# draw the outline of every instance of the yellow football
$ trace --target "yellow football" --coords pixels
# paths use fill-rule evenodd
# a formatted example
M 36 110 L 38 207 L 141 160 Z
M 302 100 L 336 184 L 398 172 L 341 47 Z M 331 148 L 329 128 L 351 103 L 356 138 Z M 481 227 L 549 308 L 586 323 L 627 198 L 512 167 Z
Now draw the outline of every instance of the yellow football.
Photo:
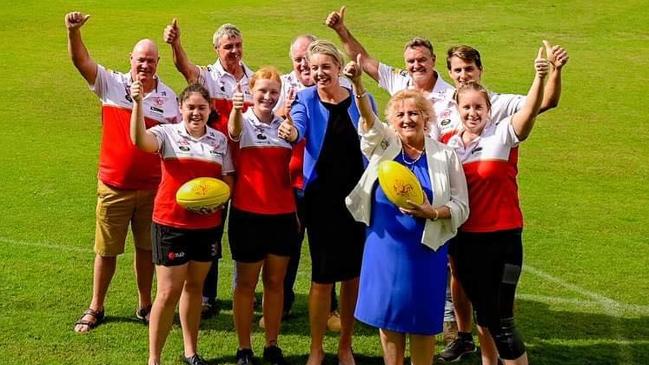
M 176 200 L 179 205 L 188 210 L 194 212 L 207 212 L 227 202 L 230 197 L 230 188 L 226 183 L 218 179 L 210 177 L 199 177 L 191 180 L 183 184 L 178 190 L 176 194 Z
M 378 164 L 378 177 L 379 183 L 387 198 L 396 205 L 403 208 L 413 208 L 407 201 L 408 200 L 420 204 L 424 202 L 424 194 L 420 184 L 413 172 L 403 165 L 394 161 L 384 161 Z

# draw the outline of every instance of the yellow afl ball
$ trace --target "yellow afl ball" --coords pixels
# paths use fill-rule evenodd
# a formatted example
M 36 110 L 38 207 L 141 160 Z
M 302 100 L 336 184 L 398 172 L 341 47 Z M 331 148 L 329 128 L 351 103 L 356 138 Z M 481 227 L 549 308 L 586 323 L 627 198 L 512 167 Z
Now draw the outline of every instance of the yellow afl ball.
M 218 179 L 210 177 L 199 177 L 191 180 L 183 184 L 178 190 L 176 194 L 176 200 L 178 204 L 189 211 L 198 212 L 213 209 L 227 202 L 230 197 L 230 188 L 226 183 Z
M 403 165 L 394 161 L 384 161 L 378 164 L 378 177 L 379 183 L 387 198 L 396 205 L 402 208 L 413 208 L 407 201 L 409 200 L 421 205 L 424 201 L 424 193 L 420 184 L 413 172 Z

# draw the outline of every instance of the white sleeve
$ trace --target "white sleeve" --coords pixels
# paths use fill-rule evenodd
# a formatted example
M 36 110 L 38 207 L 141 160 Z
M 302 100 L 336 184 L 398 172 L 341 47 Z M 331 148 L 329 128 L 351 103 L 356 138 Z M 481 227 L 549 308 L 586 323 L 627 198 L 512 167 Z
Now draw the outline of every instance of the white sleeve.
M 225 153 L 223 158 L 222 175 L 226 175 L 234 172 L 235 170 L 232 158 L 232 153 L 230 145 L 227 141 L 227 138 L 226 141 L 226 153 Z
M 492 120 L 498 121 L 503 119 L 514 114 L 521 109 L 524 104 L 525 100 L 525 96 L 521 95 L 511 94 L 496 94 L 492 102 Z
M 97 73 L 94 85 L 89 85 L 89 89 L 95 93 L 100 99 L 104 100 L 104 97 L 108 95 L 108 91 L 110 88 L 110 84 L 114 77 L 120 77 L 113 72 L 107 71 L 102 65 L 97 65 Z
M 409 84 L 410 78 L 406 70 L 397 69 L 379 62 L 378 74 L 379 78 L 378 82 L 380 87 L 386 90 L 391 95 L 393 95 L 399 91 L 403 90 L 407 88 Z
M 166 140 L 167 132 L 164 127 L 164 124 L 159 124 L 147 129 L 147 131 L 152 133 L 155 137 L 158 143 L 158 153 L 163 154 L 164 149 L 165 145 L 164 141 Z
M 509 116 L 499 121 L 496 125 L 496 131 L 495 133 L 498 139 L 502 144 L 510 147 L 515 147 L 521 142 L 515 132 L 514 128 L 512 124 L 512 118 L 513 117 Z

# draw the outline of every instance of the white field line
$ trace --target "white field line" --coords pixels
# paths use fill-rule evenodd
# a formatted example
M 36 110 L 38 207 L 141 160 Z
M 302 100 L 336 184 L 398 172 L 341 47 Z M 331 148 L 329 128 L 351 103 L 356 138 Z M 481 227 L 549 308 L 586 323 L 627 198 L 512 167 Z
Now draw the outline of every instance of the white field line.
M 592 306 L 593 303 L 597 303 L 601 307 L 609 314 L 619 317 L 623 314 L 629 314 L 643 316 L 649 316 L 649 306 L 643 305 L 635 305 L 623 303 L 567 282 L 560 278 L 554 276 L 528 265 L 523 265 L 523 270 L 529 273 L 539 277 L 547 281 L 558 285 L 578 294 L 582 295 L 592 300 L 590 301 L 582 301 L 578 299 L 571 299 L 535 296 L 543 301 L 553 301 L 557 303 L 562 300 L 565 303 L 571 302 L 573 304 Z
M 93 253 L 93 248 L 84 248 L 72 246 L 62 245 L 54 243 L 44 242 L 31 242 L 11 239 L 3 237 L 0 237 L 0 244 L 13 245 L 17 245 L 33 247 L 52 249 L 59 251 L 81 252 L 84 253 Z

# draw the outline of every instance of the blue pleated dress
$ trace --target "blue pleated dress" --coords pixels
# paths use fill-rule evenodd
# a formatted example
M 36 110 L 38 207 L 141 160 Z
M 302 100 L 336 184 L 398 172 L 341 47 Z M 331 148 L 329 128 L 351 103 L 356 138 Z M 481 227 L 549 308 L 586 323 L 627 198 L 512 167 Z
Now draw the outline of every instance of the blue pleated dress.
M 447 279 L 447 244 L 434 251 L 421 243 L 425 220 L 401 213 L 396 205 L 389 201 L 377 181 L 373 194 L 371 223 L 367 230 L 360 279 L 360 285 L 355 317 L 360 321 L 372 326 L 396 332 L 423 335 L 433 335 L 442 332 Z M 395 161 L 410 167 L 421 184 L 428 199 L 432 201 L 432 192 L 425 154 L 411 166 L 403 163 L 403 158 L 400 154 Z

